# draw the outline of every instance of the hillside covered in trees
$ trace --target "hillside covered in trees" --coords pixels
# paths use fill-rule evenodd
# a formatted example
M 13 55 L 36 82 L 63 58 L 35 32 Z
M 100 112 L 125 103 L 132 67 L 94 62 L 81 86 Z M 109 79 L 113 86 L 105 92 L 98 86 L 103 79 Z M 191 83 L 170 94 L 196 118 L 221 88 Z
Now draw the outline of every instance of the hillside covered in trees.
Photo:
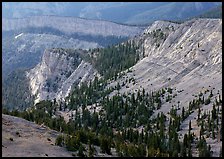
M 222 21 L 218 19 L 195 19 L 182 23 L 174 23 L 167 21 L 157 21 L 146 29 L 142 35 L 134 37 L 124 42 L 103 48 L 93 48 L 86 50 L 79 49 L 75 50 L 71 49 L 54 48 L 46 51 L 40 64 L 32 69 L 33 73 L 29 80 L 22 73 L 12 77 L 11 88 L 16 87 L 16 92 L 21 92 L 20 96 L 13 95 L 12 90 L 6 89 L 7 95 L 3 97 L 10 100 L 9 96 L 13 96 L 10 105 L 16 104 L 16 97 L 18 97 L 19 105 L 23 110 L 12 106 L 10 111 L 7 107 L 1 108 L 4 114 L 20 117 L 40 125 L 44 125 L 60 133 L 53 144 L 67 149 L 73 156 L 88 157 L 110 156 L 129 157 L 222 157 L 222 104 L 221 73 L 222 51 L 221 32 Z M 27 99 L 27 95 L 30 88 L 41 93 L 41 89 L 45 90 L 46 99 L 33 104 L 31 99 L 36 98 L 34 94 Z M 46 98 L 53 93 L 55 83 L 58 88 L 67 88 L 65 97 Z M 62 89 L 57 89 L 56 94 L 64 93 Z M 27 100 L 27 105 L 23 105 L 22 100 Z M 50 80 L 48 84 L 43 83 Z M 39 86 L 44 86 L 38 90 Z M 28 82 L 28 86 L 24 82 Z

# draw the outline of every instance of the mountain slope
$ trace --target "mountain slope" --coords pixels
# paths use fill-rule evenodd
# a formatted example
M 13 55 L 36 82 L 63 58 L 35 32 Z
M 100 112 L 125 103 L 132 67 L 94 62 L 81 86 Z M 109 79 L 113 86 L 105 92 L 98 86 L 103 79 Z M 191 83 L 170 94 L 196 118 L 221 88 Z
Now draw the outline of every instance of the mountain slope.
M 131 24 L 148 24 L 153 22 L 157 20 L 182 20 L 194 16 L 198 15 L 212 8 L 221 4 L 221 2 L 77 2 L 73 3 L 69 2 L 50 2 L 43 2 L 38 4 L 38 8 L 36 3 L 3 3 L 3 17 L 14 18 L 19 18 L 32 16 L 49 15 L 81 17 L 89 19 L 94 19 L 105 20 L 122 23 Z
M 203 86 L 208 88 L 208 85 L 218 88 L 221 84 L 222 63 L 222 42 L 221 38 L 222 28 L 221 30 L 222 20 L 210 19 L 194 19 L 181 24 L 176 24 L 162 21 L 156 22 L 145 31 L 144 36 L 139 39 L 143 40 L 143 45 L 145 52 L 145 57 L 132 67 L 132 72 L 127 74 L 127 76 L 121 77 L 122 81 L 115 81 L 122 83 L 124 79 L 134 77 L 136 84 L 134 85 L 129 85 L 128 89 L 124 87 L 119 92 L 129 92 L 141 87 L 149 91 L 165 87 L 175 87 L 179 90 L 183 89 L 187 91 L 186 94 L 189 93 L 183 101 L 187 101 L 187 97 L 200 90 Z M 157 30 L 158 34 L 155 34 L 155 29 Z M 202 78 L 204 82 L 199 83 Z M 161 40 L 159 35 L 167 35 L 165 36 L 161 36 Z
M 75 49 L 84 49 L 99 48 L 114 44 L 125 40 L 142 32 L 144 28 L 122 25 L 105 21 L 83 19 L 79 18 L 48 16 L 37 16 L 32 18 L 12 19 L 3 19 L 3 31 L 2 29 L 3 37 L 2 41 L 3 48 L 2 52 L 3 70 L 4 91 L 3 93 L 4 99 L 3 103 L 9 108 L 11 109 L 17 99 L 16 96 L 21 92 L 18 85 L 10 84 L 10 80 L 14 83 L 19 83 L 23 86 L 25 94 L 30 93 L 26 86 L 27 83 L 21 81 L 18 75 L 20 72 L 23 76 L 26 70 L 34 67 L 41 62 L 41 58 L 46 49 L 60 48 Z M 69 87 L 66 83 L 66 86 L 63 86 L 63 91 L 56 93 L 62 94 L 66 93 Z M 91 73 L 91 68 L 88 63 L 83 62 L 80 68 L 84 67 L 83 63 L 87 64 L 89 70 Z M 29 96 L 25 96 L 19 99 L 24 100 Z M 9 98 L 9 94 L 14 94 L 13 97 Z M 13 79 L 9 78 L 17 77 Z
M 3 38 L 3 54 L 2 52 L 3 59 L 2 57 L 3 63 L 3 75 L 7 75 L 8 74 L 16 68 L 31 68 L 38 64 L 45 49 L 48 48 L 54 48 L 58 47 L 78 49 L 82 48 L 83 49 L 87 49 L 92 48 L 101 47 L 100 45 L 94 42 L 89 42 L 81 40 L 71 38 L 57 35 L 49 34 L 23 33 L 19 33 L 21 34 L 17 34 L 14 36 L 8 36 L 5 38 Z
M 175 21 L 179 20 L 183 20 L 188 18 L 199 14 L 217 5 L 215 3 L 203 2 L 170 2 L 170 3 L 158 7 L 144 12 L 136 15 L 128 19 L 126 23 L 131 24 L 136 24 L 140 23 L 144 24 L 151 23 L 157 20 L 175 20 Z M 144 19 L 144 23 L 143 21 Z
M 203 18 L 220 18 L 221 20 L 222 16 L 222 5 L 221 5 L 217 7 L 215 7 L 198 16 L 196 17 Z
M 186 89 L 185 93 L 177 97 L 185 104 L 191 99 L 191 95 L 198 92 L 209 85 L 216 88 L 221 85 L 221 66 L 222 68 L 221 59 L 221 29 L 222 21 L 214 19 L 194 19 L 181 24 L 172 23 L 170 22 L 158 21 L 145 30 L 144 35 L 134 38 L 135 43 L 139 43 L 142 44 L 140 54 L 144 49 L 144 57 L 134 65 L 131 69 L 118 79 L 108 86 L 115 87 L 119 81 L 120 85 L 129 79 L 134 78 L 135 84 L 128 83 L 120 88 L 120 93 L 129 92 L 133 92 L 137 89 L 143 88 L 147 91 L 157 90 L 161 88 L 169 87 L 173 87 L 179 90 Z M 33 91 L 32 90 L 34 96 L 38 90 L 42 97 L 37 97 L 40 99 L 47 99 L 47 95 L 51 99 L 64 97 L 67 96 L 73 83 L 80 81 L 86 81 L 81 79 L 85 77 L 85 71 L 87 71 L 88 77 L 86 80 L 89 81 L 97 71 L 93 71 L 94 62 L 92 66 L 84 61 L 81 62 L 81 58 L 76 62 L 76 66 L 70 70 L 71 73 L 67 76 L 63 75 L 69 70 L 73 63 L 65 60 L 62 65 L 54 65 L 66 58 L 59 58 L 61 53 L 58 50 L 58 55 L 54 54 L 53 51 L 46 51 L 41 64 L 37 66 L 31 71 L 29 77 L 31 81 L 30 85 Z M 104 62 L 110 62 L 106 59 L 101 61 L 99 66 L 103 66 Z M 97 56 L 103 55 L 103 58 L 111 58 L 107 55 L 106 57 L 102 52 Z M 44 87 L 47 80 L 50 87 Z M 205 83 L 199 83 L 200 79 L 204 79 Z M 163 112 L 169 111 L 165 106 Z M 87 52 L 81 52 L 82 55 L 89 53 Z M 99 68 L 101 70 L 107 68 Z M 57 98 L 55 94 L 59 94 Z M 184 95 L 186 99 L 182 99 Z M 54 81 L 56 77 L 58 80 Z M 85 65 L 88 67 L 83 67 Z
M 78 18 L 68 17 L 46 16 L 35 16 L 31 18 L 9 19 L 7 19 L 3 18 L 3 31 L 18 30 L 29 27 L 48 27 L 56 29 L 68 35 L 76 33 L 83 34 L 97 35 L 106 36 L 128 36 L 135 36 L 135 35 L 140 33 L 141 29 L 138 27 L 123 25 L 107 21 L 94 20 Z
M 2 114 L 2 157 L 47 157 L 45 156 L 54 157 L 72 157 L 72 153 L 58 146 L 54 146 L 55 141 L 56 137 L 60 134 L 56 131 L 52 130 L 47 127 L 38 125 L 32 122 L 16 117 L 15 117 L 8 115 Z M 11 137 L 13 141 L 10 140 Z
M 145 52 L 145 57 L 130 69 L 125 71 L 125 75 L 122 76 L 117 80 L 113 82 L 108 86 L 114 87 L 120 83 L 121 87 L 118 92 L 114 91 L 111 95 L 111 97 L 116 94 L 128 94 L 131 92 L 136 92 L 143 89 L 147 92 L 151 92 L 157 90 L 171 88 L 171 96 L 166 96 L 162 98 L 161 108 L 155 110 L 151 118 L 156 118 L 158 114 L 163 113 L 170 118 L 170 109 L 178 107 L 177 112 L 180 116 L 182 108 L 188 109 L 189 103 L 198 98 L 198 94 L 213 91 L 213 96 L 211 99 L 213 102 L 222 95 L 222 19 L 194 19 L 181 24 L 177 24 L 160 21 L 155 23 L 147 29 L 145 31 L 144 35 L 139 39 L 143 40 L 143 45 Z M 188 124 L 190 120 L 193 124 L 192 128 L 197 137 L 199 136 L 200 126 L 199 128 L 197 117 L 197 110 L 187 118 L 183 122 L 180 127 L 181 131 L 178 132 L 182 141 L 184 134 L 188 134 Z M 207 144 L 210 144 L 214 156 L 218 156 L 221 144 L 219 139 L 206 137 Z M 212 111 L 212 104 L 201 105 L 201 109 L 205 112 Z M 193 156 L 199 156 L 198 151 L 194 150 Z M 135 82 L 127 82 L 130 78 Z M 205 94 L 205 99 L 210 97 Z M 158 36 L 166 34 L 164 36 Z
M 31 18 L 9 19 L 3 18 L 3 31 L 2 29 L 3 37 L 3 75 L 5 76 L 16 68 L 31 68 L 35 66 L 40 60 L 43 53 L 45 49 L 56 48 L 67 48 L 80 49 L 78 48 L 87 49 L 92 48 L 103 47 L 126 40 L 128 38 L 136 35 L 142 32 L 142 28 L 138 27 L 127 26 L 105 21 L 93 20 L 89 20 L 78 18 L 65 17 L 47 16 L 36 16 Z
M 18 70 L 11 73 L 5 78 L 1 78 L 3 79 L 2 84 L 2 106 L 10 110 L 15 109 L 25 110 L 26 108 L 31 106 L 34 104 L 33 102 L 35 98 L 35 97 L 31 95 L 31 90 L 29 86 L 29 81 L 26 77 L 25 70 L 21 69 L 18 69 Z
M 27 73 L 27 77 L 29 80 L 29 84 L 31 88 L 32 95 L 34 95 L 37 97 L 34 103 L 36 103 L 42 100 L 52 100 L 55 98 L 58 100 L 66 97 L 72 88 L 73 84 L 78 84 L 81 82 L 89 81 L 93 79 L 98 74 L 96 70 L 87 62 L 83 61 L 82 54 L 86 54 L 86 52 L 77 50 L 61 49 L 50 49 L 45 51 L 43 55 L 42 60 L 39 64 L 29 71 Z
M 39 94 L 45 94 L 41 97 L 47 98 L 47 94 L 59 94 L 57 89 L 60 88 L 63 95 L 67 94 L 66 89 L 70 92 L 66 98 L 58 103 L 54 100 L 50 101 L 43 101 L 30 108 L 30 114 L 37 116 L 35 120 L 72 135 L 73 144 L 65 141 L 61 143 L 69 149 L 78 150 L 76 139 L 80 135 L 80 142 L 89 143 L 89 151 L 92 144 L 86 140 L 91 140 L 94 145 L 100 145 L 102 151 L 111 154 L 111 149 L 115 148 L 118 156 L 152 156 L 174 156 L 178 157 L 203 156 L 219 156 L 222 142 L 222 115 L 222 88 L 222 19 L 193 19 L 180 24 L 167 21 L 157 21 L 148 27 L 143 34 L 120 44 L 100 49 L 92 49 L 88 51 L 80 50 L 54 49 L 46 51 L 40 64 L 28 73 L 34 91 L 39 89 Z M 95 66 L 96 72 L 100 71 L 102 79 L 96 78 L 88 84 L 80 84 L 79 74 L 83 75 L 90 70 L 94 70 Z M 65 120 L 60 119 L 62 127 L 52 124 L 57 116 L 62 116 Z M 78 81 L 79 86 L 70 87 L 71 82 Z M 84 67 L 85 61 L 89 62 L 88 66 Z M 66 71 L 71 71 L 66 78 Z M 72 131 L 76 129 L 77 135 Z M 100 141 L 95 139 L 99 137 Z

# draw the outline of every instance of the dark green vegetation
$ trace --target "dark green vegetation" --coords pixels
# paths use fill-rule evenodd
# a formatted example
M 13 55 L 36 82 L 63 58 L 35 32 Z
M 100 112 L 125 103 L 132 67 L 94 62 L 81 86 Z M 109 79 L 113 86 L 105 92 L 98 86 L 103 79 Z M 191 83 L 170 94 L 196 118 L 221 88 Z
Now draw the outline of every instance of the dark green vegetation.
M 29 70 L 24 68 L 23 69 L 19 69 L 12 72 L 8 75 L 3 76 L 2 87 L 2 99 L 3 97 L 2 103 L 3 107 L 11 110 L 13 109 L 24 110 L 29 107 L 33 105 L 34 101 L 34 96 L 31 95 L 31 91 L 29 87 L 29 80 L 28 80 L 25 72 Z M 74 58 L 73 65 L 72 64 L 73 69 L 77 68 L 77 67 L 81 62 L 80 58 L 82 58 L 82 53 L 86 51 L 82 50 L 84 51 L 69 49 L 68 49 L 59 48 L 50 50 L 56 53 L 57 51 L 61 56 L 66 50 L 66 54 L 68 54 L 68 58 L 73 57 Z M 58 77 L 54 79 L 50 79 L 45 83 L 46 87 L 45 88 L 49 91 L 56 92 L 58 88 L 57 81 L 60 80 L 61 76 L 58 76 Z M 68 72 L 64 72 L 66 77 L 70 76 L 71 72 L 67 71 Z
M 115 148 L 118 156 L 158 156 L 174 156 L 190 157 L 192 154 L 192 147 L 196 142 L 196 147 L 199 151 L 199 156 L 203 156 L 208 157 L 212 155 L 211 148 L 206 142 L 205 137 L 207 132 L 212 132 L 210 137 L 215 138 L 222 135 L 222 128 L 220 122 L 222 121 L 220 117 L 222 101 L 220 97 L 215 99 L 213 103 L 213 109 L 211 113 L 201 112 L 200 109 L 203 104 L 205 94 L 199 94 L 198 97 L 189 103 L 189 110 L 182 109 L 181 115 L 176 114 L 180 106 L 174 106 L 169 110 L 170 117 L 168 120 L 166 115 L 160 113 L 154 118 L 150 118 L 154 110 L 160 108 L 161 103 L 167 102 L 164 97 L 171 95 L 175 91 L 170 88 L 163 89 L 157 92 L 146 93 L 144 90 L 140 90 L 135 94 L 117 94 L 110 98 L 107 95 L 112 91 L 105 89 L 104 82 L 96 78 L 90 85 L 84 84 L 79 88 L 74 89 L 73 93 L 69 97 L 65 103 L 53 101 L 43 101 L 37 104 L 35 110 L 33 106 L 27 111 L 20 112 L 16 110 L 9 112 L 4 109 L 3 113 L 21 117 L 39 124 L 43 123 L 47 126 L 58 131 L 63 132 L 63 135 L 58 136 L 55 144 L 61 146 L 65 147 L 70 151 L 75 151 L 74 155 L 83 156 L 93 156 L 96 152 L 95 146 L 99 146 L 102 153 L 111 154 L 111 148 Z M 199 140 L 192 131 L 191 121 L 190 119 L 188 133 L 183 136 L 183 142 L 179 140 L 177 132 L 181 130 L 180 125 L 192 112 L 198 110 L 198 125 L 201 127 Z M 56 116 L 58 111 L 62 111 L 66 109 L 74 110 L 68 123 L 66 123 L 62 117 Z M 213 94 L 211 90 L 210 92 L 207 98 L 211 98 Z M 117 86 L 112 90 L 120 90 Z M 87 148 L 83 145 L 88 145 Z
M 34 97 L 31 94 L 30 90 L 28 86 L 28 80 L 26 77 L 25 73 L 25 69 L 19 69 L 19 70 L 12 72 L 7 78 L 3 78 L 2 85 L 2 107 L 4 108 L 8 108 L 9 110 L 16 109 L 24 110 L 28 107 L 32 106 L 33 104 Z
M 134 40 L 130 40 L 128 41 L 117 45 L 113 45 L 106 48 L 98 49 L 92 49 L 90 52 L 90 61 L 105 79 L 114 78 L 116 81 L 119 72 L 123 71 L 129 68 L 135 64 L 139 59 L 139 47 L 135 42 Z M 97 54 L 95 58 L 94 55 Z
M 58 110 L 63 109 L 67 106 L 55 103 L 56 102 L 43 101 L 35 105 L 36 109 L 30 107 L 30 111 L 18 112 L 16 109 L 9 114 L 24 118 L 31 121 L 34 121 L 39 124 L 43 123 L 51 128 L 69 135 L 63 136 L 59 136 L 56 141 L 56 145 L 66 146 L 67 149 L 71 151 L 78 151 L 78 155 L 83 155 L 82 150 L 80 150 L 81 143 L 90 145 L 89 148 L 93 145 L 100 146 L 103 153 L 111 154 L 110 150 L 112 147 L 116 148 L 120 156 L 145 156 L 146 154 L 145 150 L 147 142 L 155 142 L 148 137 L 152 132 L 151 127 L 152 126 L 149 119 L 155 107 L 153 104 L 157 102 L 159 93 L 154 96 L 150 95 L 144 91 L 139 91 L 137 97 L 133 94 L 129 95 L 117 95 L 110 99 L 108 97 L 102 98 L 99 102 L 99 104 L 105 111 L 95 112 L 91 113 L 87 108 L 87 103 L 79 102 L 81 103 L 70 102 L 68 105 L 72 106 L 72 110 L 76 110 L 72 118 L 76 120 L 71 120 L 66 124 L 64 120 L 61 117 L 57 118 L 52 118 L 52 115 Z M 76 92 L 80 92 L 79 96 L 73 93 L 71 99 L 80 99 L 84 95 L 87 99 L 91 98 L 92 93 L 86 94 L 87 91 L 92 90 L 96 90 L 98 80 L 96 79 L 91 86 L 83 86 Z M 143 132 L 139 133 L 135 128 L 139 127 L 141 124 L 148 128 L 146 137 Z M 82 109 L 73 108 L 74 105 Z M 4 113 L 8 114 L 7 110 L 3 110 Z M 149 130 L 151 133 L 148 135 Z M 91 155 L 93 152 L 89 152 Z
M 109 46 L 108 48 L 94 49 L 88 51 L 82 50 L 65 49 L 61 48 L 56 49 L 52 49 L 53 52 L 57 52 L 62 55 L 65 51 L 68 55 L 68 59 L 71 55 L 75 59 L 73 68 L 75 69 L 81 61 L 80 59 L 86 60 L 92 63 L 97 70 L 98 70 L 100 74 L 104 76 L 104 81 L 112 78 L 116 80 L 118 76 L 118 73 L 129 68 L 135 64 L 139 60 L 139 56 L 138 47 L 134 41 L 128 41 L 122 44 Z M 33 98 L 29 97 L 30 92 L 28 88 L 28 80 L 25 76 L 25 68 L 20 71 L 16 71 L 12 72 L 10 76 L 4 77 L 3 84 L 3 107 L 13 108 L 16 104 L 19 109 L 23 109 L 27 107 L 32 105 Z M 46 90 L 56 92 L 58 88 L 57 81 L 60 80 L 60 76 L 58 78 L 50 80 L 46 82 Z M 97 89 L 91 97 L 95 99 L 96 98 L 101 95 Z M 99 87 L 102 91 L 107 83 L 105 81 L 102 86 L 103 87 Z M 66 77 L 70 76 L 71 72 L 65 72 Z M 97 57 L 93 57 L 96 53 Z M 76 88 L 72 89 L 76 92 Z M 20 89 L 21 86 L 24 89 Z M 83 102 L 82 99 L 78 99 Z M 112 90 L 107 90 L 110 91 Z M 74 86 L 75 87 L 75 83 Z
M 3 108 L 3 113 L 21 117 L 39 124 L 43 123 L 52 129 L 62 132 L 63 134 L 56 139 L 56 145 L 65 147 L 70 151 L 74 151 L 73 156 L 93 156 L 97 154 L 96 146 L 100 146 L 100 152 L 112 155 L 112 148 L 114 148 L 118 156 L 134 156 L 142 157 L 146 156 L 155 157 L 167 157 L 169 156 L 176 157 L 180 156 L 185 157 L 192 157 L 192 149 L 197 149 L 200 156 L 208 157 L 212 156 L 211 147 L 206 142 L 205 137 L 217 138 L 221 138 L 222 131 L 220 115 L 222 101 L 220 96 L 214 99 L 214 93 L 212 90 L 198 93 L 193 100 L 189 102 L 188 109 L 184 108 L 180 109 L 180 100 L 170 108 L 169 116 L 159 112 L 155 117 L 152 118 L 153 112 L 160 109 L 163 104 L 172 100 L 184 90 L 178 91 L 173 88 L 164 88 L 156 92 L 147 92 L 143 89 L 136 90 L 136 93 L 119 93 L 122 84 L 118 83 L 113 87 L 108 87 L 109 81 L 118 79 L 120 72 L 129 68 L 135 64 L 139 59 L 139 48 L 134 41 L 128 41 L 124 43 L 100 49 L 90 49 L 89 51 L 62 49 L 55 49 L 54 51 L 66 52 L 77 59 L 81 58 L 89 61 L 98 69 L 103 78 L 96 77 L 94 80 L 88 83 L 84 83 L 80 86 L 74 85 L 70 94 L 65 100 L 65 102 L 47 101 L 42 101 L 34 106 L 30 107 L 27 111 L 22 111 L 14 110 L 11 112 Z M 197 123 L 200 128 L 200 138 L 197 138 L 192 131 L 192 121 L 189 119 L 189 130 L 182 138 L 184 139 L 180 141 L 178 132 L 182 130 L 181 125 L 194 111 L 198 111 L 197 119 Z M 69 110 L 73 112 L 69 115 L 70 120 L 66 123 L 64 119 L 58 114 Z M 213 104 L 213 108 L 212 112 L 202 111 L 201 106 Z M 164 35 L 159 30 L 152 33 L 152 36 L 163 39 Z M 133 80 L 134 78 L 125 81 L 122 86 Z M 19 80 L 15 75 L 14 80 L 14 85 Z M 114 96 L 110 96 L 110 92 L 116 92 Z M 77 67 L 78 60 L 74 66 Z M 20 91 L 26 89 L 17 89 Z
M 222 102 L 221 97 L 215 99 L 216 92 L 212 89 L 192 96 L 196 97 L 186 105 L 182 106 L 179 100 L 176 105 L 172 106 L 168 114 L 159 111 L 162 105 L 168 102 L 170 103 L 174 101 L 178 91 L 174 88 L 164 88 L 155 92 L 145 92 L 145 89 L 133 90 L 136 93 L 120 93 L 121 86 L 127 86 L 128 79 L 123 84 L 118 83 L 114 86 L 109 88 L 108 85 L 113 79 L 115 83 L 121 72 L 128 69 L 134 65 L 139 59 L 139 48 L 134 41 L 129 41 L 125 43 L 103 49 L 93 49 L 85 52 L 83 57 L 70 53 L 78 59 L 82 58 L 91 62 L 103 77 L 101 78 L 96 78 L 92 81 L 88 83 L 84 83 L 80 86 L 74 85 L 70 94 L 65 102 L 47 101 L 42 101 L 26 111 L 20 112 L 17 109 L 10 112 L 4 109 L 3 113 L 9 114 L 21 117 L 39 124 L 43 124 L 62 133 L 56 140 L 55 144 L 59 146 L 65 147 L 70 151 L 74 151 L 73 156 L 93 156 L 97 154 L 96 146 L 100 146 L 100 151 L 109 155 L 113 153 L 114 148 L 118 156 L 159 157 L 191 157 L 195 154 L 195 150 L 198 151 L 199 156 L 207 157 L 212 156 L 211 146 L 206 142 L 206 138 L 218 139 L 221 140 L 222 130 L 221 116 L 222 106 Z M 157 30 L 150 35 L 159 40 L 163 40 L 166 36 L 161 30 Z M 60 114 L 66 115 L 69 110 L 69 121 L 63 119 Z M 196 128 L 200 128 L 200 135 L 196 137 L 194 133 Z M 209 106 L 213 108 L 211 112 L 201 109 Z M 76 61 L 73 67 L 77 67 L 80 61 Z M 157 109 L 159 113 L 152 117 L 153 114 Z M 134 76 L 129 81 L 135 83 Z M 183 126 L 188 127 L 187 131 L 183 130 Z M 196 118 L 193 121 L 192 117 Z
M 17 39 L 15 39 L 15 36 L 19 34 L 17 34 L 12 32 L 4 32 L 3 30 L 2 35 L 2 70 L 3 78 L 7 78 L 5 77 L 10 74 L 12 71 L 16 71 L 18 69 L 26 69 L 34 67 L 36 65 L 37 65 L 41 58 L 40 55 L 42 55 L 44 51 L 45 50 L 40 48 L 42 47 L 37 48 L 33 54 L 28 48 L 30 48 L 34 45 L 29 41 L 28 41 L 25 43 L 21 41 L 17 41 Z M 22 48 L 22 45 L 27 46 L 23 48 L 25 49 L 20 50 L 18 46 L 21 46 Z
M 16 45 L 12 45 L 13 42 L 17 43 L 15 36 L 21 33 L 48 34 L 70 37 L 76 39 L 82 40 L 89 41 L 93 42 L 94 41 L 98 43 L 103 46 L 106 46 L 114 44 L 119 43 L 127 39 L 126 37 L 105 36 L 95 36 L 80 34 L 67 35 L 55 29 L 46 27 L 44 28 L 28 28 L 18 31 L 3 32 L 3 60 L 9 61 L 11 60 L 15 62 L 9 63 L 3 61 L 3 107 L 23 109 L 32 105 L 33 98 L 30 98 L 30 92 L 28 88 L 28 81 L 25 76 L 25 70 L 33 67 L 39 63 L 40 59 L 40 55 L 42 55 L 45 49 L 41 47 L 36 48 L 34 53 L 33 53 L 26 49 L 15 54 L 17 51 Z M 123 61 L 118 61 L 121 56 L 115 57 L 117 59 L 112 59 L 114 63 L 113 67 L 110 71 L 112 70 L 113 75 L 121 69 L 115 71 L 116 67 L 116 62 L 123 62 L 125 58 L 131 58 L 132 61 L 126 65 L 126 60 L 122 65 L 122 70 L 134 64 L 132 59 L 135 55 L 134 56 L 132 52 L 130 57 L 128 53 L 127 54 L 127 49 L 124 56 L 122 53 Z M 57 81 L 61 77 L 57 77 L 59 78 L 47 81 L 46 85 L 46 89 L 50 91 L 56 91 L 58 87 L 57 85 Z M 82 57 L 78 56 L 77 58 L 85 58 L 87 54 L 85 50 L 81 51 Z M 96 64 L 98 69 L 100 67 L 99 64 L 104 59 L 100 58 L 98 59 Z M 34 44 L 31 43 L 26 43 L 26 47 L 29 48 Z M 81 62 L 77 60 L 74 63 L 74 67 Z M 65 77 L 69 77 L 72 72 L 67 72 Z M 105 51 L 111 53 L 111 49 L 105 49 Z M 120 53 L 115 50 L 116 52 L 116 56 Z M 104 61 L 104 65 L 108 66 L 105 62 L 109 61 Z M 66 51 L 72 52 L 71 50 L 67 49 Z M 116 48 L 113 45 L 112 48 Z M 17 44 L 20 46 L 21 44 Z

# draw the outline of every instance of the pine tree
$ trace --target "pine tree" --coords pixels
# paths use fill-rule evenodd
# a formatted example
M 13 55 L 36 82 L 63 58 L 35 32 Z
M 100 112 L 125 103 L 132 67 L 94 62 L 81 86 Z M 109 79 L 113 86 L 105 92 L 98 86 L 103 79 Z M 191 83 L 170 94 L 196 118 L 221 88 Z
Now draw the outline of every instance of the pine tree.
M 71 139 L 71 138 L 68 134 L 65 139 L 65 144 L 67 149 L 69 150 L 73 150 Z
M 177 127 L 177 131 L 181 131 L 180 130 L 181 121 L 179 120 L 181 120 L 179 115 L 177 119 L 177 125 L 178 123 Z
M 93 157 L 94 151 L 93 147 L 91 145 L 90 139 L 88 142 L 88 157 Z
M 212 116 L 212 120 L 215 120 L 217 117 L 215 105 L 213 104 Z
M 103 137 L 105 136 L 101 137 L 100 143 L 100 147 L 103 153 L 111 154 L 110 148 L 110 144 L 109 140 L 105 137 Z
M 185 148 L 184 144 L 182 144 L 181 147 L 180 157 L 186 157 L 186 146 Z
M 190 100 L 188 110 L 188 115 L 191 113 L 192 105 Z
M 212 128 L 212 138 L 215 139 L 215 137 L 214 126 L 214 122 L 213 121 Z
M 208 146 L 207 155 L 206 153 L 207 157 L 211 157 L 211 145 Z
M 140 143 L 142 143 L 144 138 L 144 134 L 143 129 L 142 129 L 140 137 Z
M 212 97 L 213 95 L 212 91 L 211 89 L 209 97 Z
M 204 96 L 203 94 L 202 100 L 202 104 L 204 104 L 205 101 Z
M 58 135 L 58 136 L 55 141 L 55 145 L 60 146 L 62 146 L 63 136 L 62 135 Z
M 203 136 L 204 130 L 204 120 L 202 120 L 200 132 L 200 141 L 201 139 L 202 134 Z
M 198 121 L 200 118 L 201 110 L 199 106 L 198 111 Z
M 78 156 L 81 157 L 85 157 L 84 152 L 83 154 L 84 148 L 82 144 L 81 144 L 78 150 Z
M 188 133 L 190 136 L 190 131 L 192 130 L 191 123 L 191 119 L 189 122 L 189 133 Z
M 211 157 L 211 146 L 209 145 L 208 147 L 206 141 L 203 136 L 203 139 L 199 141 L 198 145 L 199 153 L 199 157 Z
M 184 136 L 183 143 L 184 148 L 185 147 L 188 147 L 188 138 L 186 133 Z
M 185 110 L 183 106 L 182 108 L 182 114 L 181 118 L 182 116 L 182 122 L 185 118 Z
M 192 155 L 191 144 L 189 144 L 188 151 L 188 157 L 192 157 Z

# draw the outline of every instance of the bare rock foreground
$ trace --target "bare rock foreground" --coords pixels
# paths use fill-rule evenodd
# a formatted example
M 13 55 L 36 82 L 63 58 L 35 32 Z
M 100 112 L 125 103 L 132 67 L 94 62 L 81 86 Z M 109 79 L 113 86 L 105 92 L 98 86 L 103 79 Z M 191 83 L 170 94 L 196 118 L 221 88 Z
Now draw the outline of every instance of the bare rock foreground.
M 50 129 L 44 126 L 41 126 L 29 121 L 20 118 L 2 114 L 2 157 L 57 157 L 72 157 L 72 153 L 67 151 L 66 149 L 61 147 L 57 146 L 54 145 L 58 132 Z

